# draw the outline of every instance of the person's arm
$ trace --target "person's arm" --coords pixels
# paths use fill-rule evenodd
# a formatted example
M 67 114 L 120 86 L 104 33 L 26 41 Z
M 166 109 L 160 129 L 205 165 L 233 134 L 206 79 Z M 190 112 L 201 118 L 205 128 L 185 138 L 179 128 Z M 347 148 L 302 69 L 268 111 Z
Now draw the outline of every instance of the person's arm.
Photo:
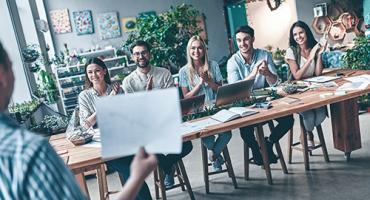
M 316 53 L 318 47 L 316 45 L 311 51 L 309 57 L 308 56 L 307 61 L 300 69 L 299 67 L 296 61 L 297 60 L 290 59 L 286 59 L 286 61 L 288 64 L 291 72 L 295 80 L 301 80 L 304 74 L 314 60 Z
M 221 83 L 218 83 L 209 76 L 208 73 L 204 72 L 201 75 L 201 79 L 204 80 L 213 91 L 217 91 L 218 87 L 221 86 Z
M 87 96 L 85 92 L 87 92 L 85 91 L 81 93 L 80 93 L 78 98 L 79 110 L 80 125 L 86 129 L 90 128 L 90 127 L 95 125 L 96 121 L 96 111 L 95 113 L 92 109 L 91 111 L 91 106 L 89 106 L 89 101 Z
M 324 46 L 320 47 L 320 49 L 318 51 L 316 59 L 315 74 L 316 76 L 320 76 L 322 74 L 323 68 L 322 55 L 326 48 L 327 44 L 327 41 Z
M 134 200 L 145 179 L 155 168 L 157 164 L 157 160 L 155 156 L 155 155 L 146 153 L 143 147 L 141 147 L 135 156 L 131 164 L 131 173 L 130 177 L 125 184 L 122 191 L 120 193 L 118 199 L 121 200 Z
M 242 78 L 240 74 L 238 69 L 238 65 L 232 56 L 228 61 L 227 64 L 227 77 L 228 83 L 232 83 L 236 82 L 240 80 L 242 80 Z
M 183 91 L 184 98 L 189 98 L 195 96 L 196 96 L 201 88 L 203 83 L 204 83 L 203 78 L 202 81 L 200 81 L 190 92 L 188 88 L 189 87 L 181 87 L 182 93 Z

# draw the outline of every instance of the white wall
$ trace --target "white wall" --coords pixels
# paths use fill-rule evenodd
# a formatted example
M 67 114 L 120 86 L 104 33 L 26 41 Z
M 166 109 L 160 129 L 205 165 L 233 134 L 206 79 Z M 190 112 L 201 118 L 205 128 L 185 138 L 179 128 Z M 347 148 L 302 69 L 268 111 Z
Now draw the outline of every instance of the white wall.
M 247 4 L 247 10 L 248 22 L 250 26 L 254 28 L 255 32 L 255 41 L 254 46 L 258 48 L 263 48 L 268 45 L 272 45 L 273 47 L 286 48 L 288 47 L 289 30 L 291 25 L 297 20 L 296 0 L 289 0 L 282 3 L 279 8 L 273 11 L 270 10 L 265 1 L 261 2 L 255 2 Z
M 15 77 L 15 83 L 14 90 L 12 98 L 12 102 L 19 103 L 25 101 L 32 100 L 29 92 L 27 83 L 24 71 L 20 53 L 17 43 L 10 16 L 7 5 L 6 0 L 0 0 L 0 24 L 3 26 L 0 30 L 0 39 L 4 47 L 7 51 L 9 56 L 12 61 L 13 65 L 13 69 Z
M 87 50 L 91 48 L 96 44 L 102 47 L 109 45 L 116 46 L 120 46 L 127 37 L 125 33 L 121 37 L 108 40 L 100 40 L 96 24 L 97 14 L 105 12 L 118 11 L 118 18 L 127 17 L 134 17 L 138 15 L 138 13 L 150 11 L 156 11 L 157 14 L 168 10 L 171 6 L 175 6 L 184 3 L 193 5 L 197 9 L 206 16 L 206 26 L 209 43 L 208 45 L 210 58 L 217 61 L 223 57 L 228 55 L 228 45 L 227 34 L 224 15 L 223 14 L 223 0 L 157 0 L 153 1 L 143 0 L 91 0 L 87 1 L 65 0 L 44 0 L 47 14 L 50 10 L 59 9 L 69 9 L 70 17 L 72 16 L 72 11 L 91 10 L 92 12 L 94 27 L 94 34 L 77 36 L 76 32 L 61 34 L 54 34 L 52 29 L 51 31 L 54 42 L 55 50 L 58 51 L 63 50 L 63 43 L 68 43 L 69 47 L 73 49 L 82 49 Z M 72 30 L 74 27 L 73 22 L 72 24 Z M 52 28 L 52 27 L 49 23 L 49 27 Z

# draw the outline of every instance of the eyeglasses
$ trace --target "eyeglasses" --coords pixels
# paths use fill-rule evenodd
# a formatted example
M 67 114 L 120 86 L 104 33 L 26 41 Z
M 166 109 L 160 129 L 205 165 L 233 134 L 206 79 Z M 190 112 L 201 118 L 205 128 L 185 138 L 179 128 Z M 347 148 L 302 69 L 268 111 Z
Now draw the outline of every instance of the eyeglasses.
M 138 57 L 140 57 L 140 55 L 144 57 L 148 55 L 149 53 L 146 49 L 145 51 L 139 52 L 135 52 L 134 51 L 133 56 Z

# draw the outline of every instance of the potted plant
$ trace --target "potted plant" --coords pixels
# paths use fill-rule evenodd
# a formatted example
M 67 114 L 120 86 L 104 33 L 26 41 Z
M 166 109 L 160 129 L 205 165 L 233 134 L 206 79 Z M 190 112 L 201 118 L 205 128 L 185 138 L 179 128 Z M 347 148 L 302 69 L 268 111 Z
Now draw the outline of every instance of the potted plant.
M 164 12 L 159 15 L 142 15 L 137 20 L 137 31 L 130 34 L 122 47 L 127 49 L 133 42 L 140 39 L 146 41 L 152 45 L 151 53 L 155 56 L 151 59 L 151 64 L 155 66 L 169 68 L 172 72 L 176 71 L 181 67 L 186 64 L 186 48 L 188 40 L 194 35 L 199 34 L 202 29 L 197 26 L 197 18 L 200 14 L 192 5 L 182 4 L 175 7 L 171 7 L 169 11 Z
M 282 49 L 277 48 L 272 54 L 274 63 L 275 63 L 275 65 L 279 66 L 284 63 L 284 60 L 286 51 Z
M 354 39 L 355 44 L 352 49 L 347 49 L 345 53 L 342 57 L 342 61 L 345 63 L 345 67 L 350 69 L 361 70 L 369 70 L 370 68 L 370 39 L 365 36 L 360 36 Z M 368 110 L 366 109 L 369 105 L 370 97 L 369 95 L 365 95 L 361 97 L 360 97 L 358 102 L 359 104 L 360 109 Z

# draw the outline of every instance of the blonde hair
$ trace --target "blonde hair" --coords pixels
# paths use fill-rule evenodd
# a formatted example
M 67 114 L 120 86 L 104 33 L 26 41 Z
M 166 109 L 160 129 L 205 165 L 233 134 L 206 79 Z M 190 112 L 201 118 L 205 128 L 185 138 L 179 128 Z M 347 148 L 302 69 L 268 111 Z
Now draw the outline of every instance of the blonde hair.
M 206 45 L 204 41 L 200 36 L 196 35 L 190 38 L 187 45 L 187 63 L 186 65 L 188 70 L 187 71 L 188 79 L 190 80 L 190 84 L 195 87 L 196 83 L 194 83 L 194 77 L 197 72 L 195 68 L 193 60 L 190 55 L 191 46 L 194 41 L 199 41 L 204 51 L 204 55 L 202 59 L 203 65 L 203 72 L 206 72 L 209 78 L 213 78 L 212 75 L 210 67 L 209 68 L 208 54 Z

